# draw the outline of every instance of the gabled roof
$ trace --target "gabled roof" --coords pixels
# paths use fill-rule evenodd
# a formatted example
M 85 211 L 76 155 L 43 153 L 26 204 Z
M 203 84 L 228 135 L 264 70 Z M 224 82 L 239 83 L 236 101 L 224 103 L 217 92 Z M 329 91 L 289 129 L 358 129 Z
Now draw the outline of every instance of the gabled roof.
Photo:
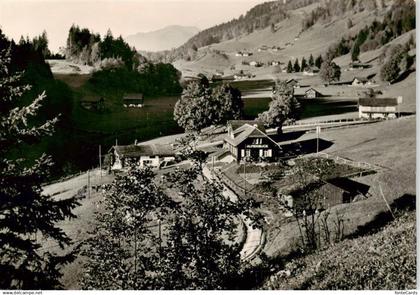
M 127 94 L 123 96 L 123 100 L 143 100 L 143 94 L 139 93 L 130 93 L 132 94 Z
M 305 93 L 309 92 L 310 91 L 314 91 L 319 94 L 322 94 L 320 92 L 313 88 L 310 88 L 306 90 Z
M 286 84 L 288 84 L 292 82 L 300 83 L 295 79 L 291 78 L 291 79 L 286 80 Z
M 229 120 L 227 123 L 228 126 L 232 126 L 231 127 L 233 131 L 241 127 L 246 124 L 248 124 L 252 126 L 256 125 L 261 131 L 265 132 L 265 128 L 263 123 L 261 121 L 255 120 Z
M 380 107 L 393 106 L 397 106 L 398 104 L 398 99 L 396 98 L 359 98 L 359 105 L 361 106 Z
M 369 79 L 364 77 L 354 77 L 352 81 L 353 82 L 357 79 L 358 80 L 365 83 L 369 81 Z
M 112 148 L 118 153 L 120 157 L 125 158 L 136 158 L 142 156 L 174 156 L 175 152 L 170 145 L 153 144 L 149 145 L 136 145 L 119 145 Z
M 339 178 L 330 179 L 326 181 L 326 182 L 331 184 L 345 191 L 352 193 L 358 193 L 367 194 L 370 188 L 370 186 L 353 180 L 348 178 L 347 178 L 337 177 Z
M 277 146 L 280 148 L 279 144 L 273 140 L 265 133 L 258 128 L 258 127 L 247 124 L 246 124 L 241 127 L 235 130 L 234 133 L 234 138 L 228 135 L 225 136 L 224 140 L 234 146 L 238 146 L 241 143 L 248 138 L 258 138 L 265 137 L 271 141 Z
M 306 72 L 319 72 L 320 69 L 319 68 L 315 66 L 310 66 L 312 67 L 308 67 L 303 71 Z

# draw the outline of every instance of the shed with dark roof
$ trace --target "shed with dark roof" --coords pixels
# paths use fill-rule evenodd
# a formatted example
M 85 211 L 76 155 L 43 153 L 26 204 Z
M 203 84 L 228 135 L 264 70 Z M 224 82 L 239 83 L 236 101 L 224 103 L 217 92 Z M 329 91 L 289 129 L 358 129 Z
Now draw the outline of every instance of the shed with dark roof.
M 123 96 L 123 103 L 124 107 L 143 107 L 144 103 L 144 99 L 143 94 L 139 93 L 134 93 L 130 94 L 127 94 Z

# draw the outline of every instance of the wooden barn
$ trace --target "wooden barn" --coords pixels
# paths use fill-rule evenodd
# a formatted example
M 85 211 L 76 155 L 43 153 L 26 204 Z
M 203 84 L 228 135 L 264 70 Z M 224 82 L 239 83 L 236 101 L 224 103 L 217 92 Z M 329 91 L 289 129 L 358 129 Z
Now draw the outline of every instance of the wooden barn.
M 318 98 L 323 96 L 320 92 L 313 88 L 309 88 L 309 89 L 305 91 L 304 97 L 309 99 Z
M 360 98 L 358 103 L 359 107 L 359 118 L 375 119 L 379 119 L 396 118 L 398 114 L 398 105 L 402 103 L 402 96 L 397 98 Z
M 136 108 L 143 107 L 144 103 L 144 98 L 142 94 L 140 93 L 134 93 L 130 94 L 127 94 L 123 96 L 123 103 L 124 107 L 129 108 Z
M 341 204 L 353 202 L 358 196 L 364 197 L 368 195 L 370 186 L 353 180 L 348 178 L 343 178 L 339 177 L 339 178 L 330 179 L 326 181 L 315 181 L 309 184 L 305 188 L 301 188 L 290 193 L 289 202 L 289 207 L 300 208 L 302 211 L 306 207 L 309 201 L 314 209 L 324 210 L 335 206 Z M 304 196 L 310 199 L 304 201 Z

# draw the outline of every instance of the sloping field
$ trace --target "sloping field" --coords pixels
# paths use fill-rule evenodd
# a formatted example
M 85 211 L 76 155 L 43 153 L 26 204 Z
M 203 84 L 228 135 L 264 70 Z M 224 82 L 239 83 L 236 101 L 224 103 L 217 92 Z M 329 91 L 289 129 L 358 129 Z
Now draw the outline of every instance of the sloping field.
M 348 289 L 357 289 L 361 290 L 372 289 L 392 289 L 399 290 L 416 288 L 416 220 L 415 212 L 410 212 L 399 218 L 381 231 L 375 234 L 341 242 L 323 251 L 293 261 L 287 264 L 284 270 L 271 277 L 265 282 L 263 289 L 277 290 L 282 289 L 321 289 L 325 290 Z
M 363 229 L 365 225 L 380 222 L 386 222 L 388 209 L 384 199 L 391 205 L 400 202 L 401 197 L 408 196 L 416 196 L 416 181 L 415 177 L 416 159 L 415 117 L 397 119 L 358 127 L 332 130 L 322 130 L 321 138 L 334 144 L 330 147 L 323 151 L 332 155 L 373 164 L 384 167 L 378 173 L 354 179 L 371 187 L 369 192 L 371 195 L 368 199 L 348 204 L 344 204 L 333 207 L 330 211 L 331 218 L 330 223 L 333 228 L 333 218 L 338 216 L 344 220 L 344 235 L 350 235 Z M 296 250 L 299 243 L 299 231 L 295 222 L 291 222 L 286 224 L 282 223 L 270 225 L 271 230 L 268 235 L 264 251 L 269 256 L 287 255 Z M 303 140 L 315 138 L 315 134 L 304 134 L 299 140 Z
M 384 16 L 385 10 L 375 12 L 371 11 L 364 11 L 356 13 L 349 12 L 345 15 L 328 22 L 318 23 L 301 33 L 302 26 L 301 24 L 306 15 L 320 4 L 316 3 L 290 12 L 290 17 L 276 24 L 276 31 L 273 33 L 270 28 L 262 29 L 241 37 L 215 44 L 199 49 L 202 52 L 211 49 L 217 50 L 229 56 L 228 64 L 224 64 L 219 70 L 229 70 L 232 65 L 236 67 L 235 71 L 242 70 L 246 70 L 259 75 L 268 75 L 273 72 L 273 67 L 256 68 L 247 66 L 242 66 L 240 62 L 245 61 L 249 62 L 253 60 L 266 63 L 274 60 L 286 63 L 288 60 L 303 57 L 308 58 L 311 53 L 315 57 L 326 52 L 327 48 L 344 36 L 357 34 L 364 26 L 371 23 L 374 19 L 379 20 Z M 199 73 L 213 68 L 212 59 L 201 58 L 196 61 L 187 62 L 183 61 L 177 61 L 174 65 L 184 73 L 190 72 Z M 264 45 L 269 47 L 278 46 L 282 49 L 278 51 L 266 51 L 258 52 L 257 49 Z M 248 51 L 254 54 L 248 57 L 235 57 L 236 51 Z M 354 25 L 349 30 L 347 27 L 347 22 L 350 18 Z

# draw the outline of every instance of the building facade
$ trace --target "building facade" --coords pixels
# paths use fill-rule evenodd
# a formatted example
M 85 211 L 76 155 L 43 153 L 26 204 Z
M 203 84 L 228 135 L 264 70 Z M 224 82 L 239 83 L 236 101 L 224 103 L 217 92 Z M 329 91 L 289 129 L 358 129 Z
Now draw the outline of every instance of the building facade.
M 256 121 L 230 121 L 228 124 L 228 133 L 224 139 L 224 147 L 228 150 L 235 160 L 239 162 L 245 158 L 248 160 L 258 161 L 259 160 L 272 161 L 278 158 L 281 150 L 280 146 L 265 133 L 265 130 L 261 123 Z
M 313 88 L 311 88 L 305 91 L 305 98 L 314 99 L 312 98 L 317 98 L 322 96 L 322 94 Z
M 378 119 L 397 118 L 399 110 L 398 109 L 398 105 L 402 103 L 402 96 L 397 98 L 359 98 L 359 118 L 374 119 Z
M 144 99 L 142 94 L 140 93 L 136 93 L 138 94 L 130 94 L 124 95 L 123 99 L 123 103 L 124 107 L 129 108 L 127 107 L 134 108 L 138 108 L 143 107 L 144 103 Z
M 129 165 L 133 165 L 140 168 L 149 167 L 154 169 L 158 169 L 164 165 L 175 160 L 175 153 L 171 146 L 167 145 L 160 145 L 156 144 L 150 145 L 138 145 L 135 144 L 131 145 L 121 145 L 113 146 L 110 151 L 111 159 L 111 165 L 110 170 L 117 171 L 126 169 Z

